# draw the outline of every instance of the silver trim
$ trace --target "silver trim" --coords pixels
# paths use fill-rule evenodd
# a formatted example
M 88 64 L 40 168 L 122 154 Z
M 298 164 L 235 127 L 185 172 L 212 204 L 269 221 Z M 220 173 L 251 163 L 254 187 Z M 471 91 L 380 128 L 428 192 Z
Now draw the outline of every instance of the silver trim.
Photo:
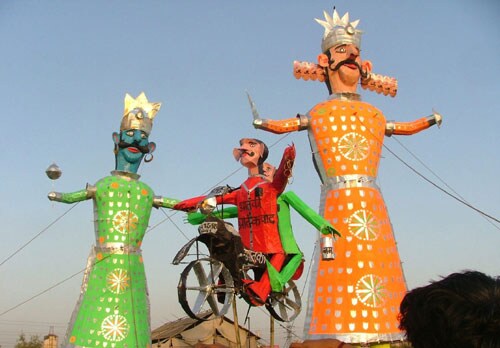
M 323 185 L 322 190 L 334 190 L 346 188 L 361 187 L 370 187 L 379 190 L 379 189 L 376 183 L 376 178 L 374 177 L 356 174 L 346 174 L 346 175 L 327 178 Z
M 142 252 L 141 251 L 140 247 L 132 246 L 128 246 L 122 243 L 105 243 L 95 247 L 95 252 L 99 252 L 122 255 L 120 254 L 139 254 Z

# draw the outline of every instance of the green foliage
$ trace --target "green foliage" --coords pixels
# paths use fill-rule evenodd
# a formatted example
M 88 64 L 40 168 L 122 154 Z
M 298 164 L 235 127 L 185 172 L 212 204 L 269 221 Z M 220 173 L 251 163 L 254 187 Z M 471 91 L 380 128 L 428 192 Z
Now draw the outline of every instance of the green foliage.
M 28 342 L 24 334 L 25 333 L 21 333 L 14 348 L 41 348 L 43 347 L 43 343 L 41 339 L 37 336 L 31 336 Z

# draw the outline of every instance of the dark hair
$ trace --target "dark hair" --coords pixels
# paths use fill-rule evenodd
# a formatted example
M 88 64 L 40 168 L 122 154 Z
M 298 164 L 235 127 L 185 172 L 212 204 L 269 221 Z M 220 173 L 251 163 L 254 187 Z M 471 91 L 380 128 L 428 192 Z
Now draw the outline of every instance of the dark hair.
M 408 339 L 412 344 L 414 348 L 500 348 L 500 277 L 493 278 L 478 271 L 465 271 L 461 273 L 454 273 L 437 281 L 432 282 L 428 285 L 414 289 L 406 294 L 401 304 L 399 318 L 400 323 L 399 328 L 405 331 Z
M 326 67 L 324 68 L 325 76 L 325 83 L 329 92 L 330 96 L 332 94 L 332 90 L 331 83 L 329 79 L 328 68 Z M 331 56 L 330 48 L 323 53 L 327 56 L 328 60 L 328 65 L 330 65 L 334 63 L 334 60 L 332 63 Z
M 258 163 L 260 165 L 262 165 L 266 160 L 268 156 L 269 152 L 267 145 L 263 142 L 258 139 L 254 139 L 258 142 L 264 147 L 262 155 L 259 160 Z

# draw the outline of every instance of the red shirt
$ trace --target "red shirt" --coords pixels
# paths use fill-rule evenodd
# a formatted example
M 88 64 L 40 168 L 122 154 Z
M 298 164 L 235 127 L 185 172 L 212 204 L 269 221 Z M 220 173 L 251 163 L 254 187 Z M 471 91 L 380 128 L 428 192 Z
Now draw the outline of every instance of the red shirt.
M 239 189 L 218 198 L 218 204 L 227 203 L 236 205 L 238 208 L 238 228 L 243 243 L 245 247 L 251 250 L 266 253 L 284 253 L 279 235 L 277 211 L 278 213 L 277 198 L 284 190 L 288 182 L 295 157 L 295 152 L 293 144 L 285 149 L 280 165 L 275 174 L 273 181 L 270 182 L 261 176 L 256 176 L 250 177 L 241 185 Z
M 275 174 L 272 183 L 260 176 L 249 177 L 238 189 L 225 195 L 217 197 L 217 204 L 232 204 L 238 206 L 238 227 L 241 238 L 245 248 L 255 251 L 266 253 L 284 253 L 279 235 L 278 227 L 277 206 L 277 198 L 284 190 L 292 173 L 292 169 L 295 157 L 295 148 L 293 144 L 285 149 L 281 162 Z M 195 197 L 181 202 L 174 206 L 173 209 L 180 210 L 189 210 L 194 208 L 205 197 Z

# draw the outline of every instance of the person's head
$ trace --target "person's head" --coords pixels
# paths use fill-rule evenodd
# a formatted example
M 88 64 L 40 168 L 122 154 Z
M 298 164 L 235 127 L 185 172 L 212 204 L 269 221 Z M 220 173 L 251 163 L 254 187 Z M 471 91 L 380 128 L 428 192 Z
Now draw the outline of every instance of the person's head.
M 453 347 L 474 348 L 500 348 L 500 277 L 494 278 L 477 271 L 466 271 L 461 273 L 454 273 L 438 281 L 432 282 L 428 285 L 414 289 L 406 294 L 400 306 L 400 329 L 405 331 L 408 339 L 415 348 Z
M 238 161 L 245 167 L 253 174 L 262 173 L 262 166 L 268 155 L 268 149 L 266 145 L 261 141 L 257 139 L 251 138 L 244 138 L 239 141 L 240 147 L 233 150 L 233 154 L 234 158 Z
M 115 169 L 117 170 L 136 173 L 142 160 L 146 154 L 151 155 L 150 159 L 145 161 L 152 161 L 152 154 L 156 147 L 155 142 L 149 142 L 149 137 L 152 127 L 152 122 L 161 105 L 160 103 L 149 103 L 143 92 L 135 99 L 126 93 L 124 114 L 122 120 L 119 133 L 113 132 L 113 139 L 115 146 Z
M 362 76 L 366 76 L 372 69 L 372 65 L 370 61 L 361 61 L 360 51 L 361 31 L 356 28 L 360 20 L 349 22 L 349 15 L 347 12 L 341 19 L 335 9 L 331 18 L 325 11 L 325 20 L 315 20 L 325 28 L 325 31 L 322 42 L 322 53 L 318 57 L 318 65 L 325 69 L 325 80 L 330 94 L 337 93 L 355 93 L 359 82 Z

